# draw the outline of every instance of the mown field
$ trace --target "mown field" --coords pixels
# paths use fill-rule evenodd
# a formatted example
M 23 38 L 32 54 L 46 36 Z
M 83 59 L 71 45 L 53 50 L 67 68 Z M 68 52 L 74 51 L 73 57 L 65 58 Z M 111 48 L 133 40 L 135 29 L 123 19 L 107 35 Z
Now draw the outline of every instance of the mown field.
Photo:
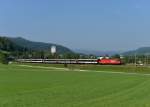
M 150 101 L 149 103 L 150 95 L 150 75 L 122 74 L 117 74 L 101 72 L 78 72 L 75 70 L 66 70 L 50 68 L 28 67 L 22 66 L 16 65 L 0 65 L 0 107 L 150 107 Z
M 150 73 L 150 66 L 141 66 L 137 65 L 139 66 L 131 65 L 107 65 L 91 64 L 80 64 L 82 65 L 78 64 L 69 64 L 68 63 L 67 68 L 74 69 L 88 70 L 101 71 L 107 71 L 122 72 L 126 72 L 141 73 Z M 63 68 L 64 66 L 64 64 L 43 64 L 39 63 L 41 64 L 35 63 L 21 63 L 27 65 L 39 66 L 43 66 L 47 67 L 51 66 L 54 67 Z

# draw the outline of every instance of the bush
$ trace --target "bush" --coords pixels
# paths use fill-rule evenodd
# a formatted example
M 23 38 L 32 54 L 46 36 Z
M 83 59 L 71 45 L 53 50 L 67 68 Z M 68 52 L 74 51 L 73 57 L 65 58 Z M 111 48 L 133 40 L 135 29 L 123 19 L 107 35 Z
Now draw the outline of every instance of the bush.
M 4 64 L 8 64 L 8 57 L 7 53 L 4 53 L 0 52 L 0 63 Z

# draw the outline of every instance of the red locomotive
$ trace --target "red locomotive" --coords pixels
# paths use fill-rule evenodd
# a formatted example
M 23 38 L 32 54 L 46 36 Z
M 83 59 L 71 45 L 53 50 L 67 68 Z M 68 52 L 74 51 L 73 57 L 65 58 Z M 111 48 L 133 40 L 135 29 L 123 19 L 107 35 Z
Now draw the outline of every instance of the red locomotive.
M 106 65 L 121 65 L 122 63 L 121 59 L 113 58 L 101 58 L 97 60 L 98 65 L 99 64 Z

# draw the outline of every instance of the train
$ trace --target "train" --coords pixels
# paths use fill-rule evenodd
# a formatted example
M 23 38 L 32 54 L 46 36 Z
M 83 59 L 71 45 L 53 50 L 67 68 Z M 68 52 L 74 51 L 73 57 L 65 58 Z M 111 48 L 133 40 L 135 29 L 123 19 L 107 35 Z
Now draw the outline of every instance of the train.
M 25 63 L 40 63 L 55 64 L 93 64 L 108 65 L 119 65 L 123 64 L 121 60 L 122 59 L 110 58 L 100 58 L 96 59 L 19 59 L 15 60 L 18 62 Z
M 108 58 L 110 59 L 104 58 L 102 59 L 97 59 L 97 63 L 103 65 L 122 65 L 123 63 L 121 59 L 113 58 Z
M 97 59 L 18 59 L 15 61 L 25 63 L 40 63 L 55 64 L 96 64 L 97 63 Z

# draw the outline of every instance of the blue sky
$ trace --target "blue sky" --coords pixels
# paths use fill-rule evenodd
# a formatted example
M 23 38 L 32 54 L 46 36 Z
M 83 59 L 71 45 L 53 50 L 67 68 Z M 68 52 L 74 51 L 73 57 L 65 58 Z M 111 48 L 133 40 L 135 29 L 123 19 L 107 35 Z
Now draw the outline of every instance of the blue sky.
M 24 37 L 31 40 L 45 42 L 55 43 L 63 45 L 73 49 L 99 50 L 103 51 L 108 50 L 121 50 L 123 51 L 133 49 L 144 46 L 150 46 L 150 0 L 0 0 L 0 35 L 14 37 L 19 36 Z

